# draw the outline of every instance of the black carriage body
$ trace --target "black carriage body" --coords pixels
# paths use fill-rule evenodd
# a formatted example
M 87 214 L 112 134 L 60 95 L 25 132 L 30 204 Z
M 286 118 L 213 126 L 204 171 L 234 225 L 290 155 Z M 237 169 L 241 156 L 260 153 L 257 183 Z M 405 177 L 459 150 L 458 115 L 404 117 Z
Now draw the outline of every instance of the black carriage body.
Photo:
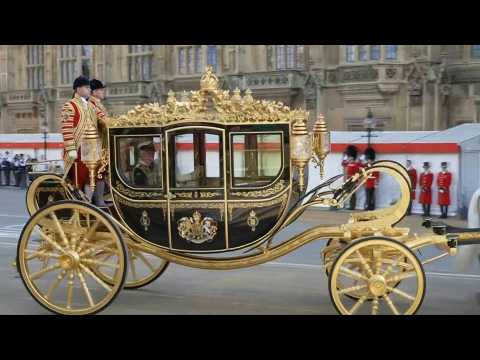
M 287 212 L 301 195 L 292 174 L 290 159 L 290 124 L 224 124 L 204 122 L 189 122 L 160 127 L 130 127 L 109 129 L 110 164 L 110 179 L 115 208 L 121 221 L 134 233 L 145 241 L 165 249 L 191 253 L 211 253 L 237 250 L 253 244 L 273 235 Z M 146 175 L 138 157 L 141 146 L 151 147 L 153 142 L 155 158 Z M 197 182 L 188 180 L 196 176 L 203 171 L 203 177 Z M 271 174 L 261 172 L 265 170 L 274 169 Z M 149 184 L 143 181 L 148 177 L 152 179 Z M 195 169 L 186 175 L 181 172 Z M 194 166 L 185 170 L 181 166 Z M 245 166 L 238 166 L 237 161 Z M 264 164 L 258 165 L 261 160 Z

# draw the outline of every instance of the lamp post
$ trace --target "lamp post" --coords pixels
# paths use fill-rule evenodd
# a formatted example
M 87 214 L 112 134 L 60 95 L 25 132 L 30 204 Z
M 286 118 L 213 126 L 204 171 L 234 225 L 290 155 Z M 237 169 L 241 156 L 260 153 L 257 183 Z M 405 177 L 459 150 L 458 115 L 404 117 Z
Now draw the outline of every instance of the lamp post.
M 365 130 L 366 128 L 367 133 L 368 143 L 368 147 L 370 147 L 371 141 L 371 137 L 377 137 L 376 135 L 372 135 L 372 130 L 373 132 L 376 127 L 376 120 L 373 116 L 373 114 L 371 110 L 371 108 L 367 108 L 367 115 L 363 123 Z
M 44 144 L 44 161 L 48 160 L 47 159 L 47 143 L 48 131 L 48 127 L 46 121 L 43 124 L 42 128 Z

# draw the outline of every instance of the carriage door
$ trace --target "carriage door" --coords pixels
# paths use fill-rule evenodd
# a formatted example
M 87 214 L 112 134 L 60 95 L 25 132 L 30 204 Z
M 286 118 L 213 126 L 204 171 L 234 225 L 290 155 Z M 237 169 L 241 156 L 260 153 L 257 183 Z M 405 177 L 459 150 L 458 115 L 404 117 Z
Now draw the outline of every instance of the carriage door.
M 226 221 L 225 159 L 224 130 L 213 127 L 184 127 L 166 131 L 166 147 L 167 191 L 169 222 L 169 239 L 171 248 L 182 251 L 192 251 L 205 252 L 222 250 L 228 247 Z

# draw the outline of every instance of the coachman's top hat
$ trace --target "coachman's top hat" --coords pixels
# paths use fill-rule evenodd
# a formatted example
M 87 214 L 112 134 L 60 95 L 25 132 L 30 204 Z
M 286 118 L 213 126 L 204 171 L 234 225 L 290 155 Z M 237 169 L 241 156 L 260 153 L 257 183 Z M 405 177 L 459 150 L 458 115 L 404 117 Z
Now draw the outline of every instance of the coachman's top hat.
M 424 162 L 423 165 L 424 168 L 430 167 L 430 166 L 429 162 Z
M 441 162 L 441 167 L 447 167 L 447 162 Z
M 88 78 L 84 76 L 78 76 L 74 81 L 73 85 L 73 89 L 75 90 L 79 87 L 85 86 L 89 86 L 90 84 L 90 82 Z
M 105 85 L 100 81 L 96 79 L 92 79 L 90 82 L 90 87 L 92 92 L 93 91 L 98 89 L 102 89 L 105 88 Z

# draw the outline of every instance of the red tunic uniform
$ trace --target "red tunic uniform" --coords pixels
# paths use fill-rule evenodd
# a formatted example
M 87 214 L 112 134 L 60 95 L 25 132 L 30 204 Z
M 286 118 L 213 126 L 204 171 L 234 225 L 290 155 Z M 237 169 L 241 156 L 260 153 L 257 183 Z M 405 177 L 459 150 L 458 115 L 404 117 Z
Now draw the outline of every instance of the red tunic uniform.
M 380 173 L 378 171 L 374 171 L 367 179 L 365 183 L 365 187 L 368 189 L 376 188 L 377 184 L 378 186 Z
M 343 161 L 342 164 L 344 166 L 346 173 L 347 179 L 348 179 L 358 172 L 362 166 L 362 165 L 360 162 L 356 161 L 350 161 L 346 160 L 348 161 Z
M 450 205 L 450 195 L 449 188 L 451 185 L 452 179 L 452 175 L 449 171 L 443 172 L 443 171 L 438 174 L 437 178 L 438 196 L 438 204 L 441 205 Z
M 433 181 L 433 174 L 424 172 L 420 175 L 419 182 L 419 183 L 421 190 L 419 201 L 422 204 L 431 204 L 432 202 L 432 196 L 431 189 Z
M 81 160 L 81 151 L 78 138 L 80 137 L 81 129 L 76 129 L 80 125 L 85 125 L 86 119 L 81 117 L 91 116 L 95 116 L 94 111 L 89 105 L 85 106 L 80 96 L 76 95 L 73 99 L 65 103 L 62 109 L 62 132 L 64 143 L 64 156 L 66 167 L 70 163 L 68 159 L 67 153 L 72 150 L 77 151 L 77 159 L 69 169 L 65 168 L 65 171 L 69 171 L 69 177 L 74 184 L 80 189 L 83 190 L 84 186 L 88 181 L 89 176 L 88 169 Z
M 411 198 L 413 200 L 415 200 L 416 196 L 417 177 L 417 173 L 416 169 L 412 168 L 411 168 L 407 170 L 407 171 L 410 178 L 412 187 Z

